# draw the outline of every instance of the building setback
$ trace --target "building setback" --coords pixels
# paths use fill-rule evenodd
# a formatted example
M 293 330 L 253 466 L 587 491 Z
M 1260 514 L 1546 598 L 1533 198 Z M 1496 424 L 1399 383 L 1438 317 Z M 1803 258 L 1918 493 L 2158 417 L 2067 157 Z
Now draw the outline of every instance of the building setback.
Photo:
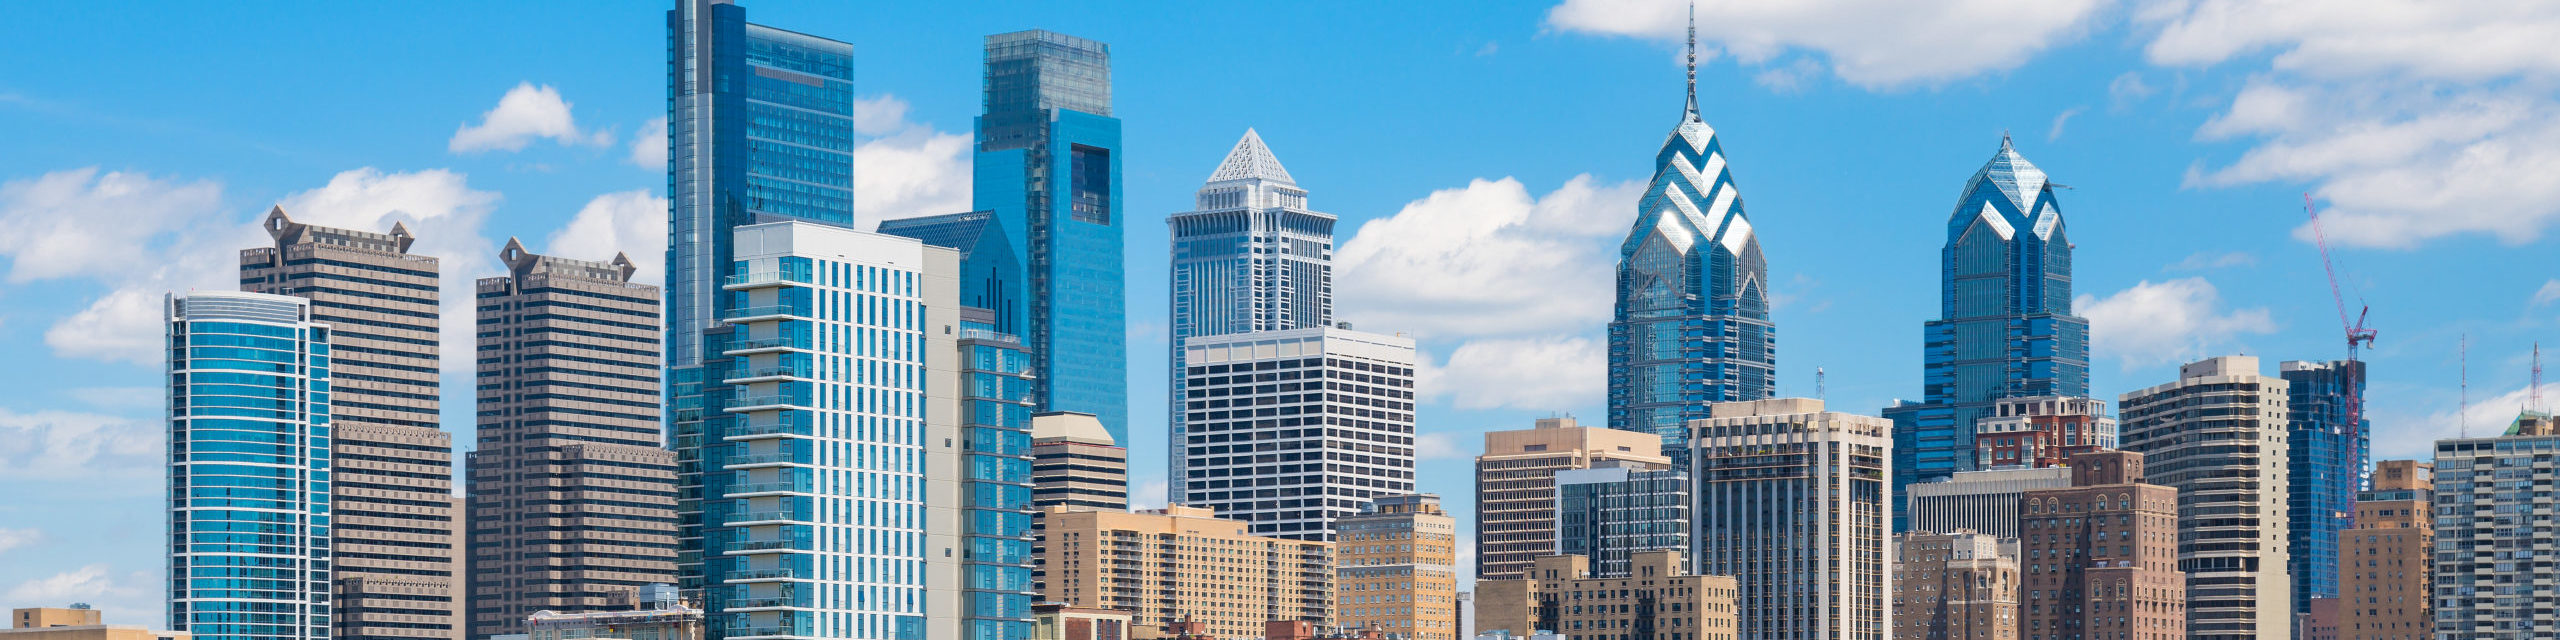
M 1676 470 L 1640 470 L 1620 467 L 1556 471 L 1557 553 L 1588 557 L 1592 577 L 1620 577 L 1628 574 L 1634 552 L 1661 549 L 1688 550 L 1692 507 L 1690 475 Z
M 1881 418 L 1825 411 L 1821 399 L 1786 398 L 1712 404 L 1707 417 L 1689 422 L 1689 457 L 1697 501 L 1695 539 L 1697 572 L 1736 577 L 1740 590 L 1738 618 L 1741 637 L 1770 640 L 1791 639 L 1882 640 L 1891 633 L 1887 535 L 1889 503 L 1891 424 Z
M 1926 532 L 1971 530 L 2011 539 L 2020 537 L 2020 499 L 2027 491 L 2069 487 L 2072 479 L 2068 467 L 2056 467 L 1957 472 L 1943 481 L 1914 484 L 1906 487 L 1907 513 L 1913 530 Z
M 2024 550 L 2019 559 L 2025 574 L 2024 640 L 2095 640 L 2108 637 L 2135 640 L 2171 640 L 2187 635 L 2187 580 L 2179 569 L 2178 491 L 2145 481 L 2145 457 L 2137 453 L 2104 450 L 2072 457 L 2072 487 L 2032 491 L 2023 498 Z
M 2432 463 L 2409 460 L 2380 461 L 2371 476 L 2373 489 L 2359 493 L 2354 526 L 2338 533 L 2340 596 L 2333 600 L 2339 637 L 2348 640 L 2424 640 L 2433 637 L 2435 544 Z
M 2187 631 L 2195 640 L 2234 640 L 2291 637 L 2293 618 L 2288 571 L 2288 417 L 2287 382 L 2259 374 L 2259 360 L 2248 356 L 2224 356 L 2182 365 L 2178 381 L 2123 394 L 2120 403 L 2123 449 L 2145 455 L 2153 482 L 2177 490 L 2179 568 L 2187 577 Z
M 1337 521 L 1335 622 L 1348 631 L 1372 630 L 1410 640 L 1455 640 L 1458 634 L 1455 519 L 1441 510 L 1437 494 L 1378 496 L 1364 512 Z
M 2342 360 L 2326 362 L 2285 361 L 2279 364 L 2279 375 L 2288 382 L 2288 568 L 2293 578 L 2293 605 L 2296 613 L 2308 615 L 2312 598 L 2339 598 L 2339 532 L 2355 525 L 2357 493 L 2365 488 L 2369 459 L 2369 421 L 2362 418 L 2365 364 L 2359 361 Z
M 2560 510 L 2549 498 L 2560 480 L 2560 426 L 2549 414 L 2527 409 L 2501 436 L 2447 439 L 2436 442 L 2434 461 L 2434 637 L 2438 640 L 2518 640 L 2549 637 L 2555 624 L 2553 603 L 2560 600 L 2560 538 L 2551 535 Z
M 1306 540 L 1333 540 L 1330 525 L 1335 519 L 1357 514 L 1372 497 L 1414 492 L 1415 347 L 1412 339 L 1324 327 L 1293 330 L 1195 337 L 1185 342 L 1187 435 L 1181 444 L 1189 458 L 1176 502 L 1216 508 L 1226 518 L 1250 522 L 1254 534 Z
M 536 255 L 511 238 L 498 257 L 510 274 L 477 281 L 478 446 L 468 457 L 470 614 L 468 638 L 527 632 L 526 620 L 537 611 L 572 614 L 610 610 L 646 585 L 676 583 L 675 454 L 661 446 L 659 288 L 629 282 L 635 268 L 624 255 L 603 263 Z
M 436 258 L 408 253 L 416 239 L 399 223 L 386 234 L 297 224 L 278 206 L 261 223 L 275 243 L 240 253 L 242 290 L 310 299 L 311 320 L 331 326 L 334 369 L 331 382 L 332 489 L 330 529 L 334 554 L 333 640 L 363 640 L 455 635 L 463 631 L 461 508 L 454 496 L 452 437 L 439 428 L 440 269 Z
M 1658 550 L 1635 553 L 1628 576 L 1595 578 L 1589 574 L 1587 559 L 1571 555 L 1542 555 L 1521 578 L 1479 581 L 1477 593 L 1480 599 L 1477 633 L 1508 633 L 1508 637 L 1617 638 L 1678 638 L 1688 640 L 1734 640 L 1750 636 L 1739 630 L 1738 605 L 1744 597 L 1732 576 L 1695 574 L 1679 550 Z
M 168 379 L 167 610 L 170 629 L 210 640 L 328 640 L 332 629 L 330 516 L 332 329 L 316 321 L 308 300 L 294 297 L 248 293 L 209 292 L 169 297 L 165 304 Z M 38 609 L 17 611 L 17 627 L 99 623 L 95 614 Z
M 1660 435 L 1578 425 L 1572 417 L 1538 419 L 1530 429 L 1486 432 L 1484 452 L 1476 458 L 1476 575 L 1478 580 L 1521 579 L 1536 557 L 1554 554 L 1558 544 L 1557 473 L 1564 470 L 1622 466 L 1634 469 L 1660 469 L 1668 466 L 1669 458 L 1660 454 Z
M 2012 550 L 2019 541 L 1973 531 L 1957 531 L 1949 533 L 1910 532 L 1896 535 L 1894 640 L 2020 640 L 2020 568 Z
M 1041 600 L 1082 608 L 1117 609 L 1129 612 L 1133 626 L 1150 627 L 1186 620 L 1202 624 L 1213 637 L 1258 637 L 1266 621 L 1299 619 L 1329 626 L 1335 608 L 1333 543 L 1253 535 L 1243 522 L 1218 518 L 1213 510 L 1172 505 L 1164 509 L 1135 512 L 1071 511 L 1052 506 L 1045 511 L 1049 541 L 1046 550 L 1049 582 Z

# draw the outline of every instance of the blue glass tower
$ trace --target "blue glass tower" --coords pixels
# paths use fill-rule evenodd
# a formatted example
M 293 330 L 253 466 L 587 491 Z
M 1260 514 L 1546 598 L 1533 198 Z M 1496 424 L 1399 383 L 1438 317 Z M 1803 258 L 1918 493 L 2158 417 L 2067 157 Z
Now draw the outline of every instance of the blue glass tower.
M 1713 129 L 1701 120 L 1696 107 L 1693 33 L 1688 103 L 1681 121 L 1657 155 L 1654 175 L 1641 201 L 1636 221 L 1622 248 L 1617 270 L 1615 316 L 1609 327 L 1609 427 L 1661 434 L 1666 455 L 1686 457 L 1686 421 L 1707 417 L 1708 403 L 1767 399 L 1775 389 L 1776 330 L 1769 315 L 1766 262 Z
M 959 465 L 962 497 L 962 636 L 963 640 L 1028 640 L 1032 633 L 1032 552 L 1031 420 L 1035 377 L 1029 355 L 1014 336 L 964 327 L 959 338 L 961 431 L 964 458 Z M 961 309 L 963 327 L 974 325 L 972 315 L 986 313 L 981 309 Z
M 209 292 L 172 297 L 167 301 L 169 406 L 168 475 L 168 613 L 172 629 L 210 640 L 324 639 L 331 637 L 330 329 L 312 321 L 307 299 L 266 294 Z
M 2365 384 L 2365 364 L 2354 359 L 2325 362 L 2288 361 L 2280 364 L 2280 376 L 2288 382 L 2288 562 L 2293 581 L 2293 612 L 2307 616 L 2312 598 L 2339 598 L 2339 531 L 2353 527 L 2358 493 L 2370 487 L 2370 421 L 2363 419 L 2360 410 Z
M 2088 394 L 2088 323 L 2071 314 L 2071 247 L 2053 186 L 2044 173 L 2019 155 L 2005 135 L 1996 154 L 1967 181 L 1948 223 L 1942 257 L 1941 319 L 1925 324 L 1924 402 L 1887 408 L 1884 416 L 1895 421 L 1895 491 L 1913 483 L 1933 481 L 1976 467 L 1974 424 L 2004 398 L 2047 396 L 2084 397 Z M 1896 512 L 1896 529 L 1904 529 L 1906 516 Z
M 998 312 L 995 330 L 1022 336 L 1041 374 L 1035 386 L 1040 410 L 1094 413 L 1117 442 L 1127 442 L 1127 360 L 1120 166 L 1120 121 L 1112 116 L 1109 53 L 1104 43 L 1035 29 L 985 37 L 984 113 L 978 120 L 978 149 L 974 159 L 974 209 L 991 212 L 1012 241 L 1011 254 L 1022 261 L 1018 291 L 1004 291 L 1005 299 L 984 307 Z
M 747 22 L 745 9 L 726 0 L 680 0 L 668 14 L 669 242 L 666 261 L 664 366 L 669 441 L 678 454 L 680 513 L 702 514 L 703 448 L 718 443 L 705 440 L 703 420 L 720 412 L 705 393 L 717 393 L 722 374 L 703 369 L 721 358 L 706 347 L 724 340 L 722 281 L 733 273 L 732 229 L 757 222 L 799 220 L 846 227 L 853 225 L 853 120 L 852 47 L 848 44 Z M 700 589 L 703 522 L 687 517 L 680 526 L 678 570 L 687 589 Z

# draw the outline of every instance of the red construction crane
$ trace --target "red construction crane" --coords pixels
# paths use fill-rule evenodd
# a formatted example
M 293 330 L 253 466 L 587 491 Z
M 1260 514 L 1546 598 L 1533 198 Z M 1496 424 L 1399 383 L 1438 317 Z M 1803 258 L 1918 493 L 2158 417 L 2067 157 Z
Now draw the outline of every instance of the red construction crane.
M 2340 288 L 2323 230 L 2311 196 L 2307 191 L 2304 195 L 2305 210 L 2315 234 L 2315 240 L 2320 252 L 2347 343 L 2347 361 L 2355 363 L 2360 383 L 2364 373 L 2359 356 L 2361 348 L 2370 345 L 2377 336 L 2377 331 L 2364 325 L 2370 307 L 2360 303 L 2358 312 L 2353 322 L 2349 322 Z M 2361 428 L 2361 387 L 2347 393 L 2347 428 L 2352 429 Z

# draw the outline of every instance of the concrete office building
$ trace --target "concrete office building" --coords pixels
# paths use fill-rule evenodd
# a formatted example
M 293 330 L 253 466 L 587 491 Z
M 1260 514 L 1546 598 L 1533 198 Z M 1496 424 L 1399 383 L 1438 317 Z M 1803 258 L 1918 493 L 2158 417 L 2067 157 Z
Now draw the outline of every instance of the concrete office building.
M 1698 573 L 1735 576 L 1740 588 L 1739 631 L 1743 637 L 1762 639 L 1882 640 L 1891 634 L 1887 528 L 1892 509 L 1890 502 L 1891 423 L 1881 418 L 1826 411 L 1820 399 L 1786 398 L 1710 404 L 1708 417 L 1688 422 L 1696 519 L 1694 538 Z
M 22 608 L 13 610 L 11 628 L 0 630 L 0 639 L 15 640 L 191 640 L 192 634 L 186 632 L 153 630 L 142 626 L 104 624 L 101 612 L 82 604 L 66 608 Z
M 1751 636 L 1740 630 L 1737 605 L 1746 597 L 1732 576 L 1694 574 L 1680 550 L 1659 550 L 1636 553 L 1629 576 L 1591 577 L 1585 557 L 1566 555 L 1539 556 L 1520 578 L 1478 581 L 1477 595 L 1481 599 L 1477 624 L 1478 633 L 1503 637 L 1585 639 L 1616 638 L 1678 638 L 1692 640 L 1734 640 Z
M 1571 417 L 1539 419 L 1531 429 L 1486 432 L 1483 453 L 1476 458 L 1476 509 L 1477 561 L 1474 569 L 1478 580 L 1520 579 L 1536 557 L 1555 554 L 1558 527 L 1556 473 L 1565 470 L 1620 466 L 1639 469 L 1660 469 L 1669 466 L 1669 458 L 1660 454 L 1660 436 L 1651 433 L 1581 426 Z
M 1196 194 L 1196 210 L 1168 217 L 1171 248 L 1171 399 L 1170 442 L 1183 442 L 1186 395 L 1182 344 L 1190 337 L 1318 327 L 1332 324 L 1332 268 L 1334 215 L 1307 209 L 1307 192 L 1299 187 L 1254 130 L 1248 129 Z M 1187 456 L 1178 449 L 1169 452 L 1169 477 L 1183 477 Z
M 1329 625 L 1333 614 L 1335 567 L 1332 543 L 1252 534 L 1247 523 L 1219 518 L 1212 509 L 1168 505 L 1165 509 L 1133 512 L 1046 510 L 1048 541 L 1045 553 L 1049 581 L 1041 600 L 1075 607 L 1128 610 L 1133 626 L 1152 627 L 1189 619 L 1217 638 L 1257 637 L 1268 620 L 1302 620 Z
M 2338 533 L 2340 596 L 2332 601 L 2338 637 L 2348 640 L 2425 640 L 2433 637 L 2435 544 L 2432 462 L 2394 460 L 2378 462 L 2371 474 L 2373 489 L 2361 492 L 2356 503 L 2355 526 Z
M 2069 461 L 2073 482 L 2071 488 L 2031 491 L 2022 499 L 2025 522 L 2024 552 L 2019 559 L 2025 575 L 2024 640 L 2096 640 L 2100 638 L 2124 638 L 2128 640 L 2173 640 L 2187 635 L 2187 581 L 2179 567 L 2178 494 L 2174 488 L 2146 483 L 2144 455 L 2129 452 L 2105 451 L 2077 455 Z
M 1978 532 L 1961 530 L 1948 533 L 1912 532 L 1895 535 L 1894 640 L 2020 640 L 2020 567 L 2010 548 L 2019 541 Z
M 279 206 L 261 222 L 274 245 L 243 250 L 239 259 L 242 290 L 310 299 L 311 320 L 331 326 L 334 355 L 331 392 L 333 465 L 330 528 L 334 553 L 333 639 L 364 640 L 458 635 L 463 632 L 462 514 L 454 494 L 452 437 L 439 428 L 440 267 L 436 258 L 409 253 L 416 239 L 400 223 L 384 234 L 294 223 Z
M 673 452 L 661 446 L 659 288 L 629 281 L 635 268 L 624 255 L 602 263 L 537 255 L 512 238 L 498 255 L 509 275 L 477 281 L 478 447 L 468 456 L 469 530 L 469 638 L 526 633 L 526 620 L 536 612 L 574 614 L 619 609 L 611 604 L 649 585 L 676 583 L 676 468 Z
M 2560 597 L 2560 539 L 2552 534 L 2560 519 L 2560 507 L 2549 498 L 2560 482 L 2560 425 L 2548 414 L 2528 409 L 2499 437 L 2441 439 L 2435 444 L 2434 472 L 2435 494 L 2434 638 L 2438 640 L 2518 640 L 2551 637 L 2556 624 L 2553 605 Z
M 1304 540 L 1332 540 L 1331 522 L 1357 513 L 1371 498 L 1415 491 L 1415 344 L 1412 339 L 1326 327 L 1293 330 L 1195 337 L 1185 342 L 1187 436 L 1172 446 L 1184 448 L 1189 459 L 1171 499 L 1184 504 L 1214 507 L 1225 518 L 1250 522 L 1252 533 Z
M 1070 510 L 1123 511 L 1127 509 L 1127 449 L 1115 443 L 1103 425 L 1089 413 L 1055 412 L 1035 415 L 1032 419 L 1032 577 L 1034 593 L 1046 591 L 1045 548 L 1045 512 L 1050 506 Z
M 1620 577 L 1628 574 L 1634 552 L 1662 549 L 1689 549 L 1692 506 L 1690 475 L 1674 470 L 1639 470 L 1622 467 L 1565 470 L 1556 472 L 1557 553 L 1588 557 L 1592 577 Z
M 2005 398 L 1992 403 L 1990 414 L 1975 418 L 1975 469 L 2044 468 L 2059 466 L 2072 455 L 2118 447 L 2118 424 L 2114 417 L 2105 414 L 2105 401 L 2079 397 L 2043 396 L 2024 398 Z
M 2178 491 L 2179 565 L 2188 582 L 2187 632 L 2196 640 L 2232 640 L 2291 637 L 2294 616 L 2288 570 L 2288 382 L 2260 374 L 2257 357 L 2225 356 L 2182 365 L 2178 381 L 2125 393 L 2120 400 L 2123 449 L 2145 455 L 2152 482 Z
M 1972 530 L 2011 540 L 2020 536 L 2019 499 L 2028 491 L 2069 487 L 2071 482 L 2069 468 L 2057 467 L 1956 472 L 1943 481 L 1907 485 L 1906 511 L 1913 530 L 1926 532 Z
M 206 292 L 166 299 L 167 389 L 166 603 L 170 629 L 214 640 L 325 640 L 331 637 L 331 469 L 333 462 L 329 390 L 333 375 L 332 329 L 316 321 L 308 299 L 249 293 Z M 19 622 L 48 626 L 96 614 L 46 609 L 20 613 Z
M 1456 520 L 1441 510 L 1439 496 L 1429 494 L 1378 496 L 1362 513 L 1337 520 L 1335 621 L 1348 631 L 1373 631 L 1410 640 L 1457 640 Z

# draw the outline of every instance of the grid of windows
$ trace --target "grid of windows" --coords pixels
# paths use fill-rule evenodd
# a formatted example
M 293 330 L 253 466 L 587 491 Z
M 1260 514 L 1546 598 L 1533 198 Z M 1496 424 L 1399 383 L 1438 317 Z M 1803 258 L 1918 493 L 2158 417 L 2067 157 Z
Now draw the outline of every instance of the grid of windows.
M 1414 378 L 1411 340 L 1317 327 L 1291 331 L 1207 337 L 1187 342 L 1184 452 L 1187 456 L 1180 499 L 1187 504 L 1213 507 L 1225 517 L 1252 522 L 1252 533 L 1304 540 L 1332 540 L 1331 521 L 1357 513 L 1371 497 L 1414 491 Z
M 307 302 L 284 296 L 212 293 L 170 298 L 168 305 L 168 369 L 169 375 L 168 612 L 171 629 L 210 640 L 323 639 L 331 637 L 331 517 L 330 330 L 311 320 Z

